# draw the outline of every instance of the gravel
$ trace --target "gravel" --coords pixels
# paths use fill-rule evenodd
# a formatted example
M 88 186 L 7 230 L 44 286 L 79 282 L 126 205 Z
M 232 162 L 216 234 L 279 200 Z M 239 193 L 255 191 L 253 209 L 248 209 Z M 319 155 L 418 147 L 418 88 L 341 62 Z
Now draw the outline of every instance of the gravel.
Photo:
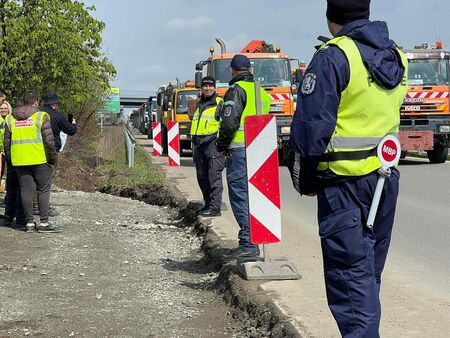
M 163 207 L 151 206 L 139 201 L 97 193 L 73 192 L 59 190 L 52 192 L 52 205 L 60 214 L 50 221 L 64 228 L 63 234 L 50 234 L 26 233 L 0 227 L 0 337 L 33 336 L 58 337 L 70 336 L 90 337 L 111 336 L 122 337 L 221 337 L 246 335 L 250 330 L 233 318 L 233 309 L 229 308 L 213 289 L 218 274 L 205 259 L 200 249 L 202 239 L 196 236 L 190 228 L 179 228 L 176 211 Z

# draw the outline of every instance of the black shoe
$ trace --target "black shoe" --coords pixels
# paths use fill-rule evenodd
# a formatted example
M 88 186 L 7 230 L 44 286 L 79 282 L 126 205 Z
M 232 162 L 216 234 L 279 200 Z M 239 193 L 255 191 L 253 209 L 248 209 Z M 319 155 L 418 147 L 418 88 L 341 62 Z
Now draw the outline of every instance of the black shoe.
M 219 210 L 217 210 L 209 208 L 199 213 L 199 216 L 206 217 L 216 217 L 221 216 L 221 211 Z
M 3 221 L 3 226 L 6 227 L 12 228 L 13 226 L 13 218 L 11 216 L 5 215 L 4 214 Z
M 208 205 L 207 205 L 203 205 L 205 206 L 202 206 L 196 209 L 196 212 L 199 213 L 200 213 L 210 208 L 209 207 Z
M 17 222 L 13 225 L 13 229 L 20 231 L 27 231 L 28 227 L 27 229 L 27 224 L 25 223 L 17 223 Z M 34 232 L 34 229 L 33 230 Z
M 63 232 L 63 229 L 60 227 L 47 223 L 41 223 L 41 225 L 37 227 L 37 232 L 42 233 L 59 233 Z
M 256 250 L 247 250 L 241 247 L 236 247 L 238 248 L 232 249 L 230 251 L 229 256 L 235 258 L 255 257 L 259 257 L 260 255 L 260 251 L 258 247 Z

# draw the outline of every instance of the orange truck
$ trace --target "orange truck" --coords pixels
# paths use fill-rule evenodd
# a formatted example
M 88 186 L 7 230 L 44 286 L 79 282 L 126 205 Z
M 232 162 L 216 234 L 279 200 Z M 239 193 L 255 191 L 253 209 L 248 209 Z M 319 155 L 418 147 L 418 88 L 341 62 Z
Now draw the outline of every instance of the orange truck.
M 431 45 L 425 44 L 418 46 L 410 50 L 405 50 L 409 65 L 408 84 L 408 91 L 401 109 L 400 133 L 399 133 L 402 149 L 402 157 L 406 156 L 407 151 L 426 151 L 430 163 L 442 163 L 447 160 L 450 135 L 450 107 L 449 102 L 450 80 L 450 52 L 443 50 L 441 41 Z
M 274 47 L 262 40 L 251 40 L 239 53 L 246 55 L 250 60 L 255 78 L 267 92 L 271 98 L 270 114 L 276 115 L 279 155 L 280 163 L 286 162 L 288 154 L 288 144 L 290 132 L 290 126 L 295 109 L 294 102 L 297 92 L 298 83 L 302 80 L 302 72 L 299 66 L 299 60 L 290 58 L 286 53 L 282 53 L 279 47 Z M 227 53 L 225 43 L 220 39 L 216 39 L 221 48 L 220 54 L 214 54 L 214 48 L 210 48 L 210 56 L 207 60 L 196 63 L 196 72 L 195 79 L 196 87 L 200 89 L 201 83 L 201 78 L 205 75 L 212 75 L 216 80 L 217 94 L 223 97 L 229 85 L 231 79 L 230 68 L 231 59 L 234 57 L 235 53 Z M 206 65 L 206 73 L 203 72 Z

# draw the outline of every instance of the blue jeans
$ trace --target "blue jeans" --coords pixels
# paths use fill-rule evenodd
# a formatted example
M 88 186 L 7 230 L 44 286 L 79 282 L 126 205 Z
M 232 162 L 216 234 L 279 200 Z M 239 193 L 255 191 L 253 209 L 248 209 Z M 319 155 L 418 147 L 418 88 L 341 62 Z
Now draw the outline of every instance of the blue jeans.
M 240 228 L 238 237 L 239 241 L 239 247 L 245 250 L 251 251 L 257 249 L 257 246 L 251 243 L 250 238 L 249 213 L 248 191 L 248 187 L 246 167 L 246 155 L 245 148 L 238 148 L 230 150 L 226 160 L 227 180 L 230 203 L 235 218 Z
M 342 337 L 346 338 L 360 337 L 379 338 L 379 327 L 381 315 L 381 308 L 379 296 L 381 277 L 390 243 L 399 188 L 399 173 L 396 169 L 392 169 L 392 175 L 386 180 L 375 221 L 372 229 L 367 228 L 366 222 L 378 178 L 375 173 L 327 187 L 318 193 L 318 207 L 319 229 L 321 240 L 328 305 L 339 327 Z

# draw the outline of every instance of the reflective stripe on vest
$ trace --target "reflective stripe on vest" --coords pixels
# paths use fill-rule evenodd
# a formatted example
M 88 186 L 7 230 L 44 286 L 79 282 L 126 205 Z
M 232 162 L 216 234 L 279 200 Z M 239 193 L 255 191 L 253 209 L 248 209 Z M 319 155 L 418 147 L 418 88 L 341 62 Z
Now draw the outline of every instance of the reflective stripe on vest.
M 219 131 L 219 123 L 216 119 L 216 110 L 218 106 L 223 99 L 219 97 L 216 97 L 216 105 L 205 109 L 201 114 L 198 106 L 192 120 L 190 135 L 205 136 L 215 134 Z
M 245 91 L 246 95 L 246 105 L 243 111 L 241 116 L 239 129 L 235 132 L 231 143 L 229 149 L 237 148 L 245 147 L 244 125 L 246 116 L 251 116 L 256 115 L 256 105 L 255 90 L 255 86 L 254 82 L 243 81 L 239 81 L 234 84 L 240 87 Z M 269 114 L 270 108 L 271 98 L 262 87 L 260 90 L 261 94 L 262 114 L 265 115 Z M 228 101 L 224 103 L 226 105 L 230 104 L 234 105 L 235 103 L 232 101 Z
M 328 145 L 324 156 L 328 161 L 321 161 L 318 166 L 319 171 L 332 170 L 336 175 L 351 176 L 359 176 L 367 174 L 379 168 L 382 165 L 373 151 L 378 145 L 382 138 L 388 134 L 397 135 L 400 121 L 400 108 L 407 91 L 406 79 L 408 62 L 403 52 L 398 51 L 405 69 L 404 80 L 396 88 L 389 90 L 380 87 L 371 77 L 364 64 L 360 53 L 354 41 L 347 37 L 339 37 L 329 41 L 321 48 L 326 48 L 331 44 L 341 49 L 346 56 L 349 64 L 350 78 L 347 88 L 342 92 L 337 117 L 336 127 Z M 348 152 L 348 158 L 352 158 L 352 153 L 363 153 L 367 151 L 367 156 L 361 159 L 343 159 Z M 337 160 L 331 160 L 333 153 L 338 153 Z
M 41 111 L 35 113 L 26 120 L 16 120 L 13 116 L 9 115 L 7 121 L 8 126 L 11 132 L 11 161 L 13 166 L 23 166 L 45 164 L 47 161 L 41 132 L 45 115 L 50 119 L 50 118 L 46 112 L 39 112 Z

